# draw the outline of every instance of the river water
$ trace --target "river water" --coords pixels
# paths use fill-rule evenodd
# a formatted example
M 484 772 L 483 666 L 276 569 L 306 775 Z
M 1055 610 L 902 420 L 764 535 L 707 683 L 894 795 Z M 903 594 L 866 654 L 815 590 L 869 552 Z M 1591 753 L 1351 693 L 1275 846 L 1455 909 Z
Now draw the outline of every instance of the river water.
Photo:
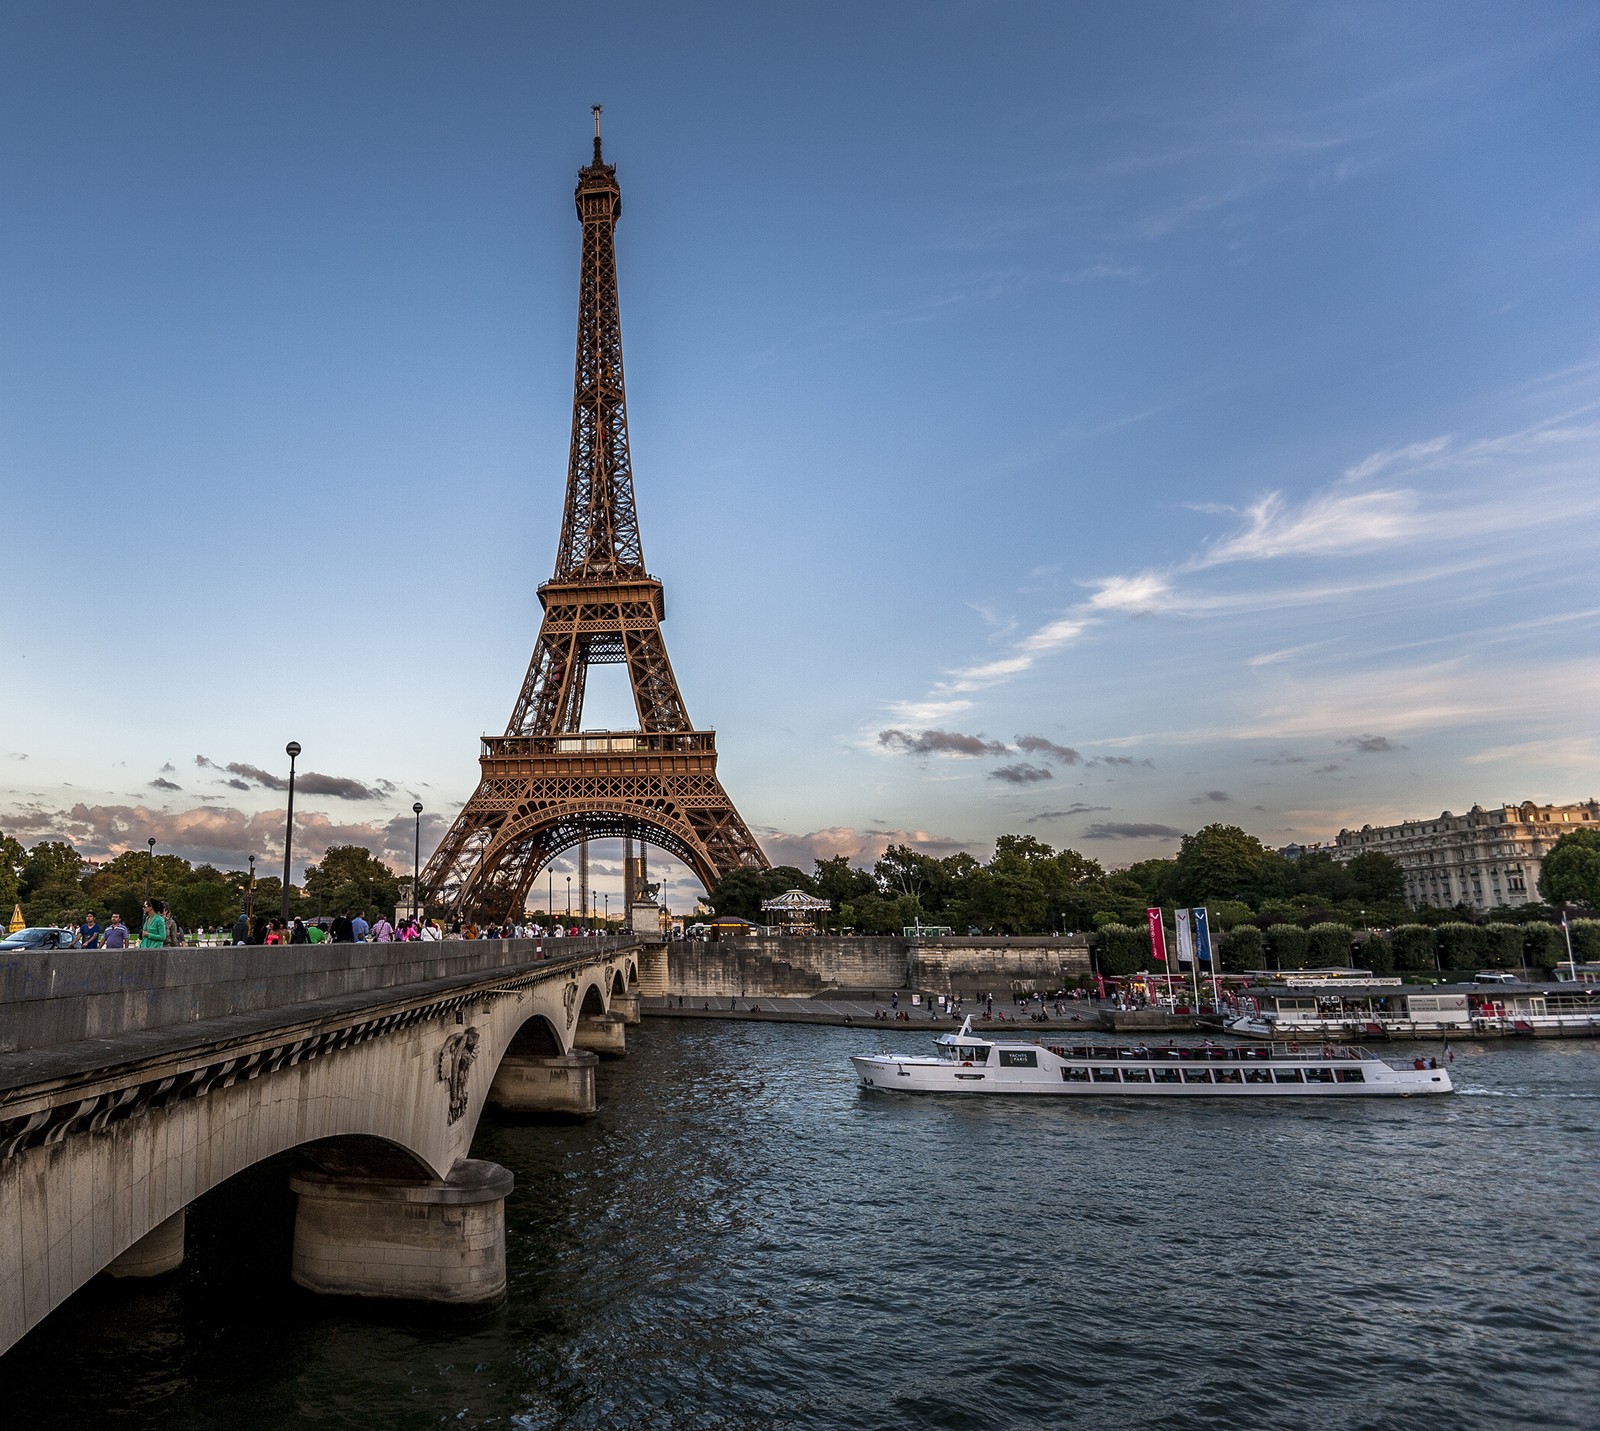
M 1450 1099 L 1145 1103 L 1104 1100 L 945 1100 L 859 1092 L 845 1054 L 921 1043 L 900 1031 L 652 1020 L 630 1032 L 630 1056 L 602 1067 L 600 1115 L 568 1127 L 484 1120 L 473 1153 L 511 1167 L 518 1183 L 508 1207 L 510 1294 L 503 1307 L 465 1322 L 331 1305 L 286 1285 L 289 1202 L 280 1168 L 237 1181 L 192 1211 L 186 1269 L 157 1285 L 94 1283 L 0 1362 L 0 1424 L 19 1428 L 826 1427 L 1588 1427 L 1600 1425 L 1600 1131 L 1600 1042 L 1468 1045 L 1456 1049 L 1457 1096 Z

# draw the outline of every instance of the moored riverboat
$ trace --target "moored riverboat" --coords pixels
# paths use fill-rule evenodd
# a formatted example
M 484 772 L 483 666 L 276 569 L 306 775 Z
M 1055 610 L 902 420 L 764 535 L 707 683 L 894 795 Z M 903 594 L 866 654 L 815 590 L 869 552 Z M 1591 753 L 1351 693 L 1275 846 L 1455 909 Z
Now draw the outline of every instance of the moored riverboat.
M 1248 1011 L 1226 1023 L 1227 1032 L 1246 1038 L 1288 1041 L 1385 1038 L 1436 1039 L 1478 1037 L 1600 1037 L 1600 986 L 1570 982 L 1539 984 L 1500 982 L 1446 985 L 1402 985 L 1398 979 L 1320 984 L 1289 979 L 1244 989 L 1240 998 Z
M 973 1094 L 1089 1095 L 1152 1097 L 1402 1096 L 1453 1092 L 1450 1074 L 1432 1058 L 1418 1058 L 1398 1067 L 1357 1046 L 1276 1042 L 1253 1046 L 1152 1047 L 1136 1044 L 1052 1044 L 985 1038 L 972 1032 L 970 1017 L 959 1031 L 935 1039 L 935 1056 L 883 1054 L 850 1057 L 863 1087 L 883 1091 Z

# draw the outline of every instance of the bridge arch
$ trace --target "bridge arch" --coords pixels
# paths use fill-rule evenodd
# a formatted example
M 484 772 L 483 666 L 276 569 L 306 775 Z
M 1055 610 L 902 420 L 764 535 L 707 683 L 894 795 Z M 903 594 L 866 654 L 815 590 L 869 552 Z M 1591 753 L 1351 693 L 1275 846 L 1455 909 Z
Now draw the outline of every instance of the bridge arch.
M 309 1033 L 291 1008 L 281 1029 L 257 1030 L 247 1046 L 220 1046 L 199 1058 L 187 1048 L 168 1066 L 132 1066 L 126 1080 L 87 1097 L 41 1088 L 0 1123 L 0 1225 L 34 1229 L 28 1238 L 0 1239 L 0 1351 L 7 1347 L 97 1273 L 164 1227 L 175 1228 L 180 1258 L 185 1208 L 243 1171 L 285 1153 L 304 1155 L 310 1177 L 438 1186 L 469 1164 L 472 1141 L 499 1066 L 513 1046 L 551 1058 L 571 1057 L 581 1020 L 607 1012 L 619 971 L 633 967 L 621 954 L 596 951 L 593 959 L 555 964 L 535 979 L 510 988 L 492 971 L 478 988 L 411 1005 L 361 1011 Z
M 494 916 L 522 909 L 537 875 L 560 855 L 590 839 L 629 838 L 654 846 L 684 863 L 709 892 L 720 876 L 717 861 L 694 823 L 692 813 L 670 798 L 647 801 L 597 798 L 593 808 L 575 812 L 568 806 L 537 807 L 524 804 L 511 812 L 484 845 L 447 901 L 455 909 L 481 908 Z

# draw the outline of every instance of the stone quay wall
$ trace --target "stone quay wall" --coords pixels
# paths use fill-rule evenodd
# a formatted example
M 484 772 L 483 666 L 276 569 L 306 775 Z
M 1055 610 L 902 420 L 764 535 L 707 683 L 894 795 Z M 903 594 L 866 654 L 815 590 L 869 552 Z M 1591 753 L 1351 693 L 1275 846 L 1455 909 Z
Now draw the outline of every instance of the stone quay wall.
M 0 1053 L 47 1048 L 239 1014 L 292 1008 L 296 1004 L 512 969 L 548 958 L 599 957 L 640 944 L 632 935 L 588 938 L 209 947 L 158 949 L 40 951 L 0 955 Z
M 1005 997 L 1014 991 L 1045 992 L 1064 987 L 1090 973 L 1088 937 L 1076 935 L 1059 938 L 934 938 L 917 940 L 898 937 L 733 937 L 717 941 L 674 941 L 665 947 L 666 973 L 659 992 L 687 997 L 775 997 L 817 995 L 840 990 L 909 990 L 937 994 L 992 992 Z

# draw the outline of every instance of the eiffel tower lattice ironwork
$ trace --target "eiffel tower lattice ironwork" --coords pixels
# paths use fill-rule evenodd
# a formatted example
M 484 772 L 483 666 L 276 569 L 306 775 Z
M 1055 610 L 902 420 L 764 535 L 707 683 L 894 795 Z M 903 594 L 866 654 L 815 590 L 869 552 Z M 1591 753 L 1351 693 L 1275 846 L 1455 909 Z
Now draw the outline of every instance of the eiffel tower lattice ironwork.
M 480 782 L 425 868 L 421 882 L 430 911 L 504 919 L 522 909 L 534 879 L 555 857 L 586 839 L 631 838 L 654 845 L 683 861 L 708 888 L 731 869 L 767 869 L 768 862 L 716 776 L 715 733 L 693 728 L 662 639 L 663 587 L 645 568 L 634 501 L 625 401 L 613 234 L 622 204 L 614 166 L 603 163 L 597 106 L 593 162 L 580 170 L 575 202 L 582 225 L 582 259 L 572 432 L 564 514 L 554 575 L 537 590 L 545 613 L 529 667 L 504 735 L 482 737 Z M 606 662 L 626 665 L 640 727 L 632 731 L 583 731 L 581 723 L 587 667 Z

